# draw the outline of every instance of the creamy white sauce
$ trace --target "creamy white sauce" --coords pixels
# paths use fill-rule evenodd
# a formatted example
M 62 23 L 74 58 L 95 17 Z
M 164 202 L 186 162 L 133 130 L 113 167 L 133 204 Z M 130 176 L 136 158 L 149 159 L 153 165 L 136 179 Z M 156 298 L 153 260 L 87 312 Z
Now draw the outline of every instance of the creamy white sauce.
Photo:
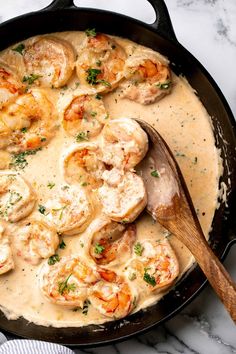
M 184 78 L 173 76 L 174 86 L 171 93 L 155 104 L 144 106 L 126 99 L 121 99 L 119 89 L 106 95 L 104 99 L 105 106 L 111 118 L 126 117 L 137 118 L 145 120 L 158 130 L 170 147 L 176 157 L 185 178 L 205 236 L 208 237 L 217 203 L 219 177 L 221 172 L 221 165 L 215 144 L 210 117 L 190 86 Z M 70 308 L 52 304 L 45 299 L 38 288 L 38 272 L 41 266 L 32 266 L 16 255 L 14 248 L 14 238 L 18 235 L 12 235 L 12 245 L 14 256 L 15 270 L 0 276 L 1 291 L 0 296 L 0 307 L 9 319 L 15 319 L 22 315 L 28 320 L 40 325 L 59 327 L 76 326 L 81 326 L 92 323 L 100 324 L 110 319 L 106 318 L 90 306 L 87 315 L 82 314 L 82 311 L 74 311 Z M 43 205 L 57 194 L 59 186 L 64 183 L 61 162 L 62 153 L 74 142 L 74 138 L 67 135 L 60 126 L 51 142 L 35 155 L 27 157 L 28 165 L 24 170 L 20 171 L 24 177 L 30 181 L 38 194 L 38 203 Z M 143 238 L 160 239 L 166 236 L 166 231 L 158 224 L 153 222 L 150 216 L 144 215 L 137 223 L 137 239 L 142 240 Z M 87 241 L 96 222 L 92 222 L 84 233 L 77 236 L 64 236 L 63 239 L 67 245 L 64 250 L 59 249 L 57 253 L 61 256 L 76 254 L 85 254 L 81 244 Z M 188 268 L 193 264 L 194 260 L 190 252 L 172 235 L 169 240 L 178 258 L 180 267 L 179 279 Z M 85 35 L 80 32 L 64 32 L 55 35 L 71 42 L 74 47 L 78 48 Z M 161 298 L 164 294 L 153 294 L 148 297 L 140 298 L 137 310 L 154 303 Z M 17 65 L 15 57 L 10 51 L 5 51 L 0 54 L 0 59 L 6 60 L 12 65 Z M 63 90 L 48 89 L 48 96 L 53 100 L 57 100 L 58 92 L 63 96 Z M 118 39 L 121 44 L 128 50 L 137 44 L 126 40 Z M 41 219 L 46 218 L 38 213 L 37 206 L 31 215 Z M 68 90 L 74 87 L 76 80 L 74 75 L 68 86 Z M 56 186 L 50 190 L 47 186 L 48 182 L 54 182 Z M 222 185 L 222 194 L 226 193 Z M 116 271 L 123 271 L 116 267 Z

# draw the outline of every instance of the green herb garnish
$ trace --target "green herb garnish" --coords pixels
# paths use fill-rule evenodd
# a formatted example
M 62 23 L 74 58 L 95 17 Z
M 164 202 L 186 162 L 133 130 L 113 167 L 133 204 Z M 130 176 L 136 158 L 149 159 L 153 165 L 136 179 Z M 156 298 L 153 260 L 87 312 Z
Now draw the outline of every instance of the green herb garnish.
M 98 60 L 96 63 L 96 65 L 100 67 L 102 63 L 101 60 Z
M 47 186 L 50 190 L 51 189 L 55 186 L 55 183 L 53 182 L 48 182 Z
M 136 277 L 136 273 L 132 272 L 134 273 L 131 273 L 128 277 L 129 280 L 131 281 L 135 280 L 137 276 Z
M 89 37 L 95 37 L 97 34 L 96 29 L 94 28 L 90 29 L 87 29 L 85 30 L 85 34 Z
M 66 247 L 66 242 L 65 244 L 64 240 L 62 240 L 59 245 L 60 250 L 61 249 L 65 249 Z
M 76 138 L 76 142 L 78 142 L 88 140 L 88 133 L 86 132 L 79 132 L 81 133 L 77 134 Z
M 170 79 L 169 81 L 165 81 L 167 82 L 157 84 L 157 88 L 158 87 L 162 90 L 166 90 L 170 88 L 171 84 L 171 83 Z
M 38 206 L 38 210 L 41 214 L 45 215 L 46 209 L 46 207 L 40 204 Z
M 87 82 L 92 85 L 97 85 L 98 83 L 97 76 L 103 72 L 99 69 L 91 68 L 86 71 L 88 75 L 87 78 Z
M 157 170 L 153 170 L 151 173 L 151 176 L 158 178 L 160 177 L 160 175 L 158 171 Z
M 154 287 L 156 284 L 156 282 L 155 277 L 151 276 L 148 272 L 147 274 L 147 269 L 145 269 L 144 272 L 143 280 L 149 284 Z
M 22 133 L 26 133 L 27 132 L 27 128 L 25 127 L 24 126 L 21 130 Z
M 106 248 L 98 243 L 96 243 L 94 249 L 95 253 L 97 254 L 101 254 L 105 249 Z
M 10 166 L 15 168 L 16 170 L 23 169 L 28 165 L 28 163 L 25 157 L 30 155 L 34 155 L 43 148 L 36 148 L 38 149 L 29 150 L 19 153 L 13 155 L 12 157 L 12 161 L 10 164 Z
M 39 78 L 43 76 L 35 74 L 31 74 L 28 76 L 24 76 L 22 81 L 25 82 L 26 82 L 30 85 L 31 85 Z
M 136 255 L 141 256 L 142 254 L 144 249 L 140 242 L 137 242 L 134 246 L 134 251 Z
M 90 113 L 92 117 L 95 117 L 97 114 L 97 112 L 93 111 Z
M 65 281 L 61 282 L 58 283 L 58 290 L 59 294 L 63 295 L 65 291 L 66 292 L 75 291 L 76 287 L 75 283 L 68 284 L 68 281 L 71 276 L 72 276 L 72 272 L 66 279 Z
M 20 44 L 11 50 L 17 52 L 22 55 L 23 55 L 23 52 L 25 48 L 25 45 L 22 43 Z
M 48 263 L 50 265 L 54 265 L 55 263 L 60 261 L 60 258 L 58 254 L 56 254 L 52 255 L 50 258 L 49 256 Z
M 89 300 L 85 300 L 84 305 L 83 303 L 82 314 L 87 315 L 88 311 L 88 308 L 91 303 Z
M 95 98 L 99 100 L 103 99 L 101 98 L 103 97 L 99 94 L 96 94 Z

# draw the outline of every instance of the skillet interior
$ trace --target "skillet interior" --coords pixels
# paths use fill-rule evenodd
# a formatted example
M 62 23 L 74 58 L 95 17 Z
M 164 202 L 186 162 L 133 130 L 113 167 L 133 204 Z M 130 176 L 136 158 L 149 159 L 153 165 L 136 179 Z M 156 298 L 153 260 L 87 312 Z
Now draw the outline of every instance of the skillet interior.
M 231 112 L 222 94 L 210 76 L 197 60 L 177 42 L 169 40 L 147 25 L 125 16 L 103 11 L 87 9 L 65 9 L 54 11 L 44 11 L 30 14 L 8 21 L 0 26 L 1 50 L 16 42 L 38 34 L 70 30 L 82 30 L 93 27 L 102 32 L 113 34 L 128 38 L 134 41 L 157 50 L 168 57 L 172 63 L 172 69 L 178 74 L 183 74 L 197 91 L 200 98 L 212 118 L 217 146 L 221 149 L 224 167 L 224 173 L 221 179 L 228 187 L 229 198 L 227 207 L 223 202 L 215 213 L 210 240 L 211 245 L 218 257 L 223 257 L 229 248 L 232 238 L 232 223 L 230 218 L 236 205 L 235 195 L 236 189 L 236 125 Z M 205 278 L 199 267 L 192 267 L 179 284 L 158 303 L 125 319 L 105 324 L 101 326 L 93 325 L 81 328 L 56 328 L 39 326 L 29 323 L 22 318 L 15 321 L 8 321 L 1 312 L 0 317 L 0 327 L 19 336 L 61 343 L 70 345 L 91 346 L 122 340 L 163 322 L 175 314 L 198 294 L 205 282 Z

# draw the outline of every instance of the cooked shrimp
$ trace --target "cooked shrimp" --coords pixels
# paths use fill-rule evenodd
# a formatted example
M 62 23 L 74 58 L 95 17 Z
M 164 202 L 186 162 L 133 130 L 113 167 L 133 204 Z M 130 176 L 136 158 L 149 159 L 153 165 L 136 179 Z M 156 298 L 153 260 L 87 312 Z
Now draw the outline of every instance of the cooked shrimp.
M 107 121 L 108 116 L 103 104 L 102 100 L 97 100 L 94 96 L 88 95 L 81 95 L 77 96 L 67 97 L 67 101 L 65 106 L 63 110 L 62 119 L 62 123 L 65 130 L 71 135 L 80 137 L 81 134 L 84 134 L 85 138 L 94 137 L 100 133 L 104 125 Z
M 22 177 L 9 171 L 0 172 L 0 219 L 4 219 L 10 222 L 16 222 L 24 218 L 29 215 L 32 211 L 34 207 L 36 199 L 35 193 L 31 185 Z
M 131 290 L 129 286 L 122 277 L 118 276 L 115 272 L 108 270 L 104 269 L 100 269 L 99 272 L 102 279 L 95 284 L 91 289 L 89 299 L 94 308 L 95 308 L 102 314 L 108 317 L 113 317 L 117 319 L 125 317 L 131 311 L 134 306 L 135 297 Z
M 69 183 L 78 182 L 83 186 L 94 187 L 101 185 L 101 179 L 102 175 L 105 170 L 104 163 L 99 159 L 100 151 L 97 145 L 93 143 L 82 143 L 78 144 L 74 144 L 70 149 L 65 152 L 63 159 L 63 168 L 65 180 Z
M 104 127 L 102 131 L 102 146 L 101 146 L 103 157 L 103 161 L 107 164 L 118 168 L 127 170 L 131 169 L 137 165 L 144 157 L 148 149 L 148 139 L 147 135 L 137 122 L 135 120 L 128 118 L 117 118 L 109 121 Z
M 78 306 L 82 308 L 85 300 L 87 300 L 89 287 L 95 283 L 101 277 L 94 267 L 94 269 L 81 262 L 78 257 L 72 256 L 74 257 L 63 257 L 58 262 L 53 265 L 44 264 L 40 276 L 40 288 L 44 296 L 50 301 L 59 305 L 68 306 Z
M 44 86 L 57 88 L 65 85 L 70 78 L 73 72 L 74 68 L 75 56 L 73 48 L 70 43 L 62 39 L 57 38 L 52 36 L 42 36 L 34 39 L 34 40 L 30 45 L 26 45 L 23 56 L 26 69 L 26 71 L 29 75 L 33 74 L 39 76 L 38 81 Z
M 43 258 L 47 258 L 55 254 L 55 251 L 59 243 L 59 239 L 56 230 L 52 227 L 44 222 L 37 220 L 29 219 L 22 222 L 15 227 L 14 232 L 14 244 L 16 248 L 18 256 L 22 257 L 26 261 L 33 265 L 37 265 Z
M 127 267 L 128 276 L 134 278 L 140 288 L 142 288 L 148 291 L 162 291 L 171 286 L 174 281 L 177 277 L 179 273 L 179 266 L 178 261 L 174 252 L 172 248 L 167 240 L 159 241 L 147 240 L 139 242 L 139 255 L 137 255 L 135 259 L 131 261 L 130 266 Z
M 124 64 L 127 56 L 124 49 L 112 38 L 104 34 L 97 34 L 94 36 L 88 36 L 85 41 L 81 49 L 76 65 L 77 75 L 82 85 L 90 86 L 98 92 L 109 91 L 116 87 L 124 75 L 123 72 Z
M 110 186 L 108 183 L 104 182 L 103 186 L 98 189 L 99 198 L 103 206 L 103 212 L 111 219 L 115 221 L 129 223 L 135 220 L 145 207 L 147 203 L 147 196 L 143 181 L 139 176 L 131 172 L 126 172 L 123 177 L 121 181 L 118 185 L 114 186 Z
M 23 92 L 24 85 L 22 84 L 16 74 L 4 63 L 0 62 L 0 109 L 4 106 L 8 104 L 10 102 L 16 97 Z
M 131 250 L 132 246 L 135 241 L 136 237 L 136 228 L 134 224 L 131 224 L 126 226 L 109 220 L 109 219 L 102 218 L 98 229 L 94 232 L 90 248 L 90 254 L 97 264 L 103 265 L 113 263 L 117 261 L 122 263 L 126 261 L 131 254 Z
M 5 128 L 5 134 L 9 134 L 8 150 L 12 152 L 18 152 L 41 147 L 49 142 L 54 135 L 56 130 L 56 117 L 53 105 L 47 98 L 46 94 L 43 90 L 35 88 L 25 94 L 20 96 L 11 104 L 5 109 L 2 112 L 0 120 L 0 131 L 1 129 L 1 122 Z M 4 134 L 4 127 L 1 133 Z
M 1 221 L 0 224 L 0 275 L 5 273 L 13 269 L 14 269 L 14 262 L 12 252 L 10 245 L 9 240 L 6 234 L 5 233 L 5 226 Z
M 144 104 L 149 104 L 155 102 L 163 97 L 171 91 L 171 72 L 169 68 L 167 59 L 159 54 L 147 49 L 139 48 L 128 59 L 125 66 L 125 75 L 126 79 L 122 87 L 123 97 L 126 97 L 131 100 Z
M 65 235 L 74 235 L 79 233 L 83 231 L 87 227 L 91 220 L 93 213 L 93 208 L 87 194 L 84 189 L 77 185 L 68 187 L 66 190 L 62 190 L 57 198 L 50 200 L 46 203 L 46 207 L 47 217 L 56 225 L 57 231 Z

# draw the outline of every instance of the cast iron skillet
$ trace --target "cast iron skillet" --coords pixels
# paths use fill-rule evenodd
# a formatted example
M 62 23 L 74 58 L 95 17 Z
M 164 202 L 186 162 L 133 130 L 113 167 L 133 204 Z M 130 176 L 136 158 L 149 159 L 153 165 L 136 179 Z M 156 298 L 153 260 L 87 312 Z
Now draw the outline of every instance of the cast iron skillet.
M 169 58 L 172 63 L 172 69 L 178 74 L 182 73 L 196 90 L 201 100 L 211 116 L 212 120 L 217 147 L 221 149 L 221 155 L 223 159 L 224 171 L 220 183 L 224 182 L 227 187 L 228 200 L 227 205 L 220 203 L 220 207 L 215 213 L 210 240 L 211 247 L 219 258 L 224 258 L 230 247 L 236 240 L 235 236 L 236 226 L 232 219 L 236 204 L 236 124 L 227 102 L 213 79 L 200 63 L 178 42 L 174 33 L 167 9 L 163 0 L 149 0 L 156 12 L 156 20 L 154 24 L 148 25 L 129 17 L 111 12 L 84 8 L 76 8 L 71 0 L 55 0 L 48 7 L 38 12 L 24 15 L 8 21 L 0 25 L 1 50 L 16 42 L 38 34 L 70 30 L 83 30 L 94 27 L 99 31 L 125 37 L 161 52 Z M 207 281 L 199 267 L 195 266 L 189 271 L 173 290 L 168 293 L 159 303 L 126 318 L 100 326 L 92 325 L 81 328 L 57 328 L 37 326 L 21 318 L 15 321 L 8 321 L 1 312 L 0 317 L 0 328 L 21 337 L 31 338 L 60 343 L 72 346 L 94 346 L 126 339 L 136 334 L 146 331 L 154 326 L 162 323 L 173 316 L 191 301 L 200 291 Z M 207 189 L 207 185 L 202 187 Z

